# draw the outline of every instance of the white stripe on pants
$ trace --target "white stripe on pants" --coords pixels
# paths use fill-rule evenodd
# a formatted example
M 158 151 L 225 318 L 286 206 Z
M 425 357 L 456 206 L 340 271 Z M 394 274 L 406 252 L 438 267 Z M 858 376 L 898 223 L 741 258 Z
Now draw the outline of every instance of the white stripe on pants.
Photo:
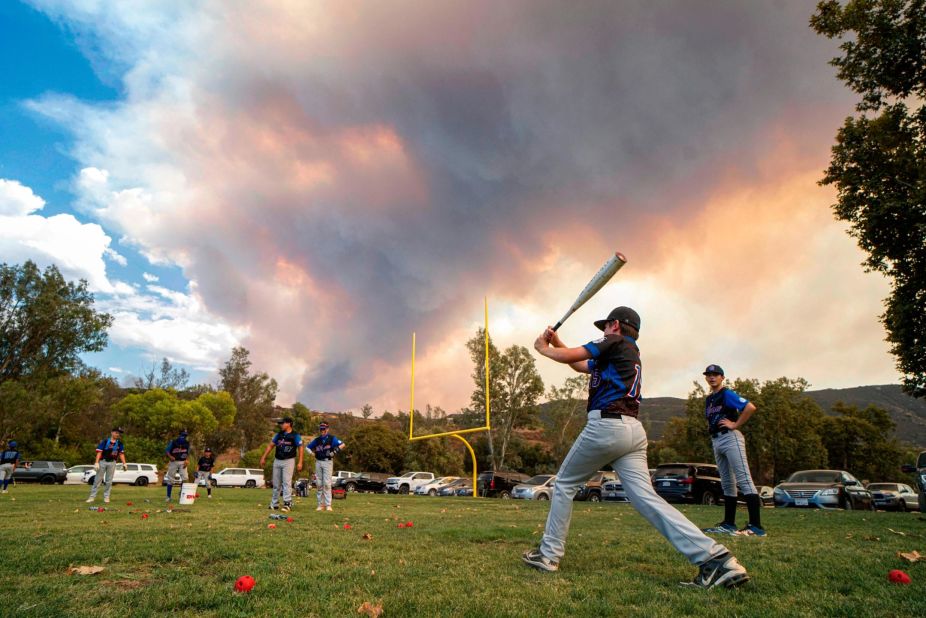
M 737 497 L 737 486 L 744 495 L 756 494 L 757 492 L 750 473 L 745 448 L 745 438 L 739 430 L 733 430 L 718 436 L 712 440 L 713 449 L 723 490 L 725 496 Z
M 100 484 L 105 481 L 104 495 L 104 499 L 108 499 L 110 496 L 115 470 L 117 465 L 115 461 L 109 462 L 101 460 L 99 463 L 100 467 L 96 473 L 94 482 L 89 497 L 90 499 L 94 499 L 97 494 Z
M 333 460 L 316 460 L 315 472 L 316 476 L 317 492 L 317 502 L 318 506 L 325 507 L 331 506 L 332 474 L 333 476 Z
M 292 500 L 292 479 L 295 467 L 295 458 L 289 459 L 274 459 L 272 471 L 272 477 L 273 489 L 271 501 L 271 506 L 278 506 L 278 502 L 281 492 L 283 503 L 289 505 Z
M 669 504 L 655 492 L 649 475 L 646 456 L 647 439 L 644 427 L 637 419 L 626 416 L 620 419 L 601 419 L 599 411 L 590 411 L 587 423 L 564 460 L 557 475 L 544 535 L 539 549 L 546 558 L 558 562 L 564 554 L 573 506 L 573 499 L 579 488 L 599 470 L 611 465 L 619 476 L 630 503 L 652 525 L 681 553 L 693 564 L 701 564 L 725 552 L 726 548 L 709 538 L 680 512 Z

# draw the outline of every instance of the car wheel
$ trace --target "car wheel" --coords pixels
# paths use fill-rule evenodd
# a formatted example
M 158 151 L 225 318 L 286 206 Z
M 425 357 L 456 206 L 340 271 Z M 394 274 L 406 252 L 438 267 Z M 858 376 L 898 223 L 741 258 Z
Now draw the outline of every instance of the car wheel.
M 210 482 L 212 487 L 214 488 L 217 487 L 217 481 L 214 479 L 213 478 Z
M 255 488 L 256 486 L 256 482 L 253 480 L 247 480 L 245 486 L 247 488 Z
M 700 503 L 704 505 L 709 505 L 713 506 L 718 504 L 717 497 L 710 491 L 705 491 L 702 495 Z
M 95 476 L 88 478 L 87 483 L 89 485 L 93 485 L 95 482 Z
M 41 477 L 39 482 L 44 485 L 48 485 L 53 484 L 55 483 L 56 479 L 54 476 L 50 475 L 46 475 L 46 476 Z
M 848 511 L 849 511 L 853 510 L 854 506 L 852 502 L 851 498 L 847 497 L 844 500 L 844 506 L 843 508 Z
M 600 502 L 601 498 L 599 494 L 597 493 L 591 493 L 588 498 L 588 501 L 593 502 Z
M 428 495 L 431 496 L 436 496 L 437 494 L 436 490 L 432 489 L 433 490 L 429 490 Z
M 512 497 L 511 496 L 510 492 L 506 491 L 503 491 L 499 492 L 498 497 L 501 499 L 509 499 Z
M 142 477 L 137 478 L 134 485 L 138 486 L 143 487 L 148 485 L 148 478 L 144 476 L 140 476 Z
M 409 486 L 407 485 L 403 485 L 399 488 L 398 493 L 404 495 L 405 495 L 409 493 Z
M 537 500 L 543 501 L 547 501 L 549 500 L 549 496 L 545 493 L 541 493 L 537 496 Z
M 345 490 L 350 493 L 353 493 L 357 491 L 356 484 L 357 483 L 346 483 L 345 486 Z

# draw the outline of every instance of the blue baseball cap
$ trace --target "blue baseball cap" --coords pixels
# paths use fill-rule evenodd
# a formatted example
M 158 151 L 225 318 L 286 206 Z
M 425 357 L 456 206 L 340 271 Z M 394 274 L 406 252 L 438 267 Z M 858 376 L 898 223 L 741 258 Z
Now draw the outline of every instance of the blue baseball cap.
M 720 376 L 724 376 L 724 370 L 720 366 L 715 364 L 711 364 L 704 370 L 703 375 L 714 374 L 719 374 Z
M 641 327 L 641 320 L 639 314 L 630 307 L 622 306 L 613 309 L 605 319 L 597 320 L 593 324 L 600 330 L 604 330 L 609 322 L 616 321 L 629 326 L 639 332 Z
M 17 446 L 17 442 L 14 440 L 10 440 L 8 443 L 9 448 L 16 448 Z
M 185 429 L 184 429 L 180 431 L 179 434 L 180 437 L 184 437 L 188 435 L 188 431 Z
M 329 424 L 326 422 L 322 422 L 319 424 L 319 428 L 320 432 L 322 430 L 329 429 Z

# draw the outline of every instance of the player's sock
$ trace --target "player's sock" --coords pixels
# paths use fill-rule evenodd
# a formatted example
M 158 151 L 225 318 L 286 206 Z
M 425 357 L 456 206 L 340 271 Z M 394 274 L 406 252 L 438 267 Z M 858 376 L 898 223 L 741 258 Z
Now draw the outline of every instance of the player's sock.
M 211 496 L 212 490 L 211 486 L 207 486 L 207 493 L 210 497 Z
M 734 496 L 725 496 L 724 499 L 725 513 L 724 522 L 729 524 L 735 526 L 737 503 L 737 498 Z
M 167 485 L 167 498 L 169 499 L 171 498 L 172 490 L 172 485 Z
M 9 482 L 9 479 L 4 479 L 3 481 L 2 490 L 5 491 L 7 490 Z
M 756 527 L 761 528 L 760 518 L 761 502 L 760 496 L 757 494 L 750 494 L 745 496 L 745 498 L 747 505 L 749 517 L 749 521 L 748 523 Z

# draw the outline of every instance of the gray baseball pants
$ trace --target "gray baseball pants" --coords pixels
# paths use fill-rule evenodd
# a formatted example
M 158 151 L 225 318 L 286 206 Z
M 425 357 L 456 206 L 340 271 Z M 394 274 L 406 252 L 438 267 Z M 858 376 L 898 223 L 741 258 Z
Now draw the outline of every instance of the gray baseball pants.
M 96 473 L 93 485 L 89 497 L 90 499 L 94 499 L 97 495 L 100 484 L 105 482 L 104 495 L 104 499 L 108 499 L 110 495 L 117 463 L 114 461 L 110 462 L 101 460 L 99 463 L 100 468 Z
M 273 489 L 271 501 L 271 506 L 276 507 L 279 503 L 279 496 L 282 494 L 283 503 L 289 505 L 292 501 L 292 479 L 296 462 L 295 458 L 281 460 L 279 459 L 274 459 L 272 471 L 272 477 Z
M 13 464 L 9 463 L 0 464 L 0 482 L 1 482 L 7 479 L 12 479 L 13 471 Z
M 748 464 L 743 433 L 737 430 L 732 430 L 713 438 L 712 443 L 724 495 L 733 497 L 737 497 L 737 486 L 744 495 L 757 494 L 757 490 L 752 479 Z
M 332 494 L 333 460 L 316 460 L 315 470 L 317 487 L 317 503 L 319 507 L 331 507 Z
M 574 443 L 558 471 L 545 530 L 540 546 L 540 552 L 548 559 L 558 563 L 564 554 L 573 506 L 573 499 L 579 488 L 598 471 L 610 465 L 618 474 L 631 505 L 680 552 L 693 564 L 701 564 L 728 550 L 708 537 L 679 511 L 671 506 L 655 492 L 650 479 L 647 463 L 647 438 L 644 427 L 637 419 L 625 416 L 619 419 L 601 418 L 599 410 L 588 412 L 588 422 Z
M 184 459 L 184 461 L 170 461 L 168 465 L 165 480 L 167 485 L 174 485 L 174 477 L 176 473 L 179 473 L 181 478 L 181 484 L 188 482 L 187 463 Z

